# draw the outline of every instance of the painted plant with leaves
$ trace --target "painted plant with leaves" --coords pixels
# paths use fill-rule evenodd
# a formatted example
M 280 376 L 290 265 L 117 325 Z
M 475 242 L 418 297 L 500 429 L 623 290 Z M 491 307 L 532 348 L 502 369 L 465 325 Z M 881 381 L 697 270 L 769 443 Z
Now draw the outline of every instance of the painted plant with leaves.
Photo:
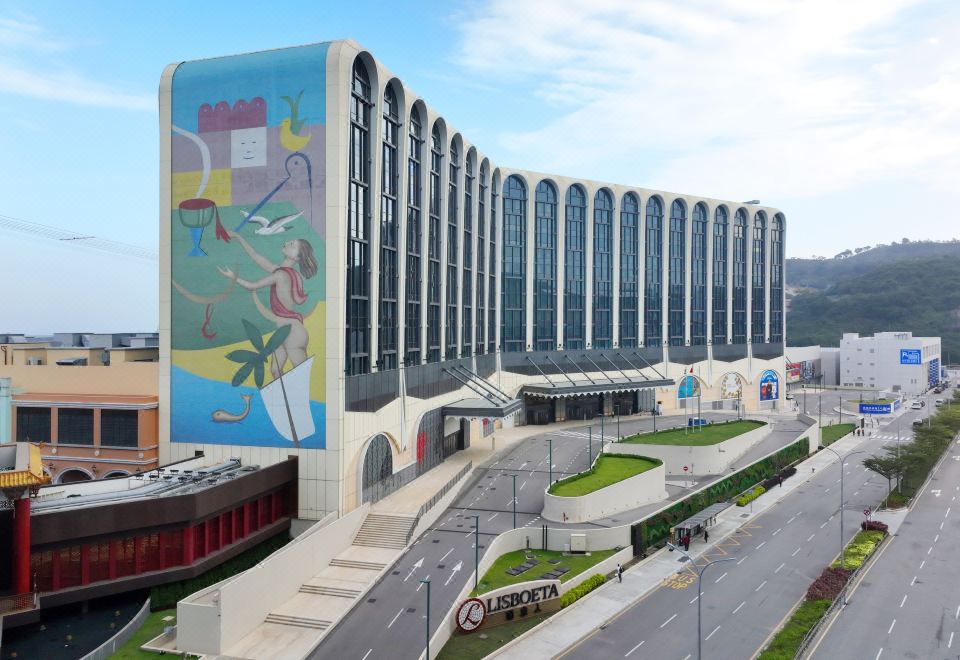
M 265 344 L 261 334 L 254 324 L 245 319 L 241 319 L 247 336 L 254 350 L 237 349 L 227 354 L 226 359 L 242 364 L 232 379 L 232 385 L 236 387 L 244 383 L 252 372 L 257 388 L 262 389 L 264 384 L 265 368 L 267 361 L 283 344 L 290 332 L 290 326 L 279 326 Z

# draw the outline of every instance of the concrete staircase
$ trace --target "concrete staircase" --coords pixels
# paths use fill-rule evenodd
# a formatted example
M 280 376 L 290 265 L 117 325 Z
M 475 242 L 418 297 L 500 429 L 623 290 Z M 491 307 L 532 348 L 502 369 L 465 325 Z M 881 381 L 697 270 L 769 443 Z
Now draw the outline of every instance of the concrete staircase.
M 327 630 L 332 623 L 327 620 L 317 619 L 306 617 L 285 615 L 274 613 L 269 613 L 264 621 L 268 623 L 314 629 L 321 631 Z
M 338 567 L 374 571 L 378 572 L 386 568 L 386 564 L 374 562 L 335 558 L 330 561 L 328 565 Z
M 404 549 L 407 545 L 417 520 L 415 516 L 390 515 L 369 513 L 354 540 L 353 545 L 362 546 L 397 549 Z
M 361 589 L 352 589 L 327 585 L 317 585 L 305 584 L 300 587 L 299 592 L 317 595 L 351 599 L 352 600 L 358 598 L 361 593 Z

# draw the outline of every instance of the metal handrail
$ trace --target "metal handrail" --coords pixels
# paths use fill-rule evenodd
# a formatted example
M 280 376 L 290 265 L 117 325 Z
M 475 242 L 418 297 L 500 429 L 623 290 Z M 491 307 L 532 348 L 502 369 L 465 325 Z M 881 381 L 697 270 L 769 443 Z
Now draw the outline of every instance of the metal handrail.
M 465 475 L 469 473 L 473 466 L 471 460 L 455 475 L 447 482 L 428 500 L 421 505 L 408 532 L 407 543 L 410 541 L 410 537 L 414 532 L 422 516 L 427 512 L 462 479 Z

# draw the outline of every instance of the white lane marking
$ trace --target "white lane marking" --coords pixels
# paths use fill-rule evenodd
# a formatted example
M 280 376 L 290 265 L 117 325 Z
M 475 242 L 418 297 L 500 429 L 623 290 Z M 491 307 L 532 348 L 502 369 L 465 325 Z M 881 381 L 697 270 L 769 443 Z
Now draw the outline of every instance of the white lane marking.
M 783 564 L 782 562 L 774 572 L 774 574 L 777 574 L 785 565 L 785 561 Z
M 894 618 L 888 629 L 888 633 L 886 634 L 890 635 L 895 625 L 896 621 Z
M 366 660 L 371 653 L 372 652 L 372 648 L 370 648 L 361 660 Z
M 903 598 L 899 607 L 902 608 L 904 605 L 907 599 L 907 594 L 904 594 Z
M 698 600 L 699 596 L 697 597 L 696 597 L 690 601 L 690 604 L 692 604 Z
M 720 628 L 722 626 L 718 625 L 705 639 L 705 640 L 709 640 Z
M 829 493 L 831 489 L 829 488 L 828 487 L 825 491 L 825 493 Z
M 497 512 L 490 516 L 487 520 L 489 522 L 499 515 L 499 512 Z
M 925 565 L 925 560 L 923 560 L 920 565 L 919 570 L 922 570 Z
M 645 643 L 645 640 L 643 640 L 627 652 L 623 657 L 627 657 L 640 647 Z
M 452 553 L 454 549 L 452 547 L 450 550 L 441 557 L 439 561 L 441 562 L 448 556 Z
M 519 489 L 518 488 L 518 492 L 522 490 L 526 484 L 526 481 L 524 481 L 521 485 Z
M 778 528 L 772 535 L 773 536 L 775 536 L 782 531 L 782 528 Z
M 960 619 L 960 606 L 958 606 L 955 616 L 955 620 Z
M 425 582 L 425 581 L 429 581 L 430 577 L 428 574 L 420 583 L 416 590 L 418 592 L 422 587 Z
M 755 590 L 755 592 L 757 592 L 764 587 L 767 583 L 767 582 L 765 579 Z
M 692 654 L 688 654 L 683 660 L 690 660 L 692 656 Z
M 822 529 L 829 523 L 825 522 L 824 523 L 820 525 L 820 529 Z
M 917 575 L 916 577 L 915 575 L 910 584 L 910 586 L 912 586 L 916 583 L 917 579 Z
M 474 530 L 471 530 L 465 533 L 464 538 L 466 538 L 474 534 L 475 533 Z
M 939 530 L 943 531 L 942 530 L 944 525 L 944 522 L 941 522 L 939 526 Z
M 677 617 L 676 613 L 673 615 L 662 624 L 661 624 L 660 628 L 662 629 L 663 628 L 670 623 L 673 619 Z
M 948 648 L 950 648 L 952 647 L 952 643 L 954 636 L 954 632 L 951 632 L 950 637 L 948 641 Z
M 788 520 L 786 524 L 789 524 L 793 522 L 796 518 L 796 516 L 793 516 Z
M 879 660 L 883 651 L 883 648 L 881 647 L 878 652 L 876 656 L 875 655 L 875 660 Z
M 755 548 L 758 550 L 763 547 L 766 543 L 766 541 L 762 542 Z
M 939 535 L 938 533 L 935 537 L 934 542 L 935 544 L 939 539 Z
M 815 534 L 816 533 L 812 533 L 807 539 L 806 542 L 809 542 L 814 538 Z
M 952 508 L 948 507 L 945 514 L 944 518 L 947 518 L 949 515 L 951 511 L 951 509 Z
M 859 490 L 857 491 L 855 491 L 853 495 L 856 496 L 859 494 Z
M 715 582 L 716 583 L 718 583 L 728 575 L 728 573 L 726 572 L 718 578 Z
M 745 605 L 745 601 L 744 601 L 739 605 L 738 605 L 736 609 L 734 609 L 732 613 L 735 614 Z
M 798 547 L 791 555 L 791 557 L 793 557 L 800 552 L 801 548 Z
M 404 610 L 405 609 L 401 609 L 395 616 L 388 625 L 388 629 L 392 627 L 392 626 L 403 612 Z
M 748 557 L 749 555 L 745 556 L 744 557 L 737 561 L 737 565 L 739 565 L 743 563 Z
M 928 555 L 930 555 L 932 551 L 933 547 L 932 545 L 928 550 L 927 556 Z

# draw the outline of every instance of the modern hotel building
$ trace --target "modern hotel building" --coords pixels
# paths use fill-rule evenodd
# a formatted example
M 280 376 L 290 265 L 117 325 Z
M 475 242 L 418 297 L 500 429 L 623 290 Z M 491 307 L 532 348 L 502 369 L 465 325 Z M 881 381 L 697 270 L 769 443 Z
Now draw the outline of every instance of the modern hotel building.
M 659 410 L 775 407 L 784 375 L 784 215 L 774 208 L 517 169 L 498 164 L 360 45 L 348 40 L 170 65 L 161 79 L 161 272 L 160 463 L 183 459 L 200 450 L 215 458 L 241 457 L 244 463 L 273 464 L 295 454 L 299 457 L 299 516 L 313 519 L 378 499 L 504 424 L 530 424 Z

